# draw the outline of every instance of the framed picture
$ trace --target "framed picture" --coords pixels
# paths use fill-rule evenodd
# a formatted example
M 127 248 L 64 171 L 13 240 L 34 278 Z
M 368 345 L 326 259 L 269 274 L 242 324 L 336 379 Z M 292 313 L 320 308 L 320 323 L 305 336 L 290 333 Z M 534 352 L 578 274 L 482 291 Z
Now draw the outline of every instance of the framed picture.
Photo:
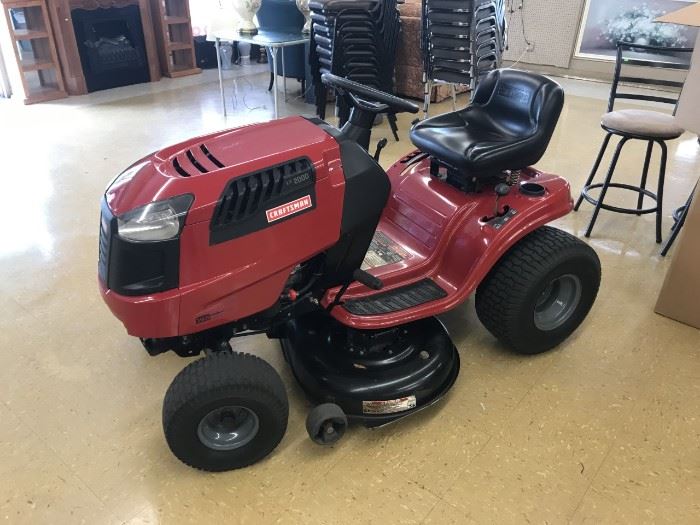
M 657 17 L 675 11 L 695 2 L 694 0 L 608 0 L 586 0 L 575 56 L 581 58 L 614 61 L 616 57 L 616 45 L 619 40 L 640 44 L 664 47 L 693 47 L 696 40 L 698 28 L 654 22 Z M 675 55 L 671 52 L 664 55 L 638 51 L 636 59 L 655 61 L 664 60 L 688 62 L 690 58 L 687 53 Z

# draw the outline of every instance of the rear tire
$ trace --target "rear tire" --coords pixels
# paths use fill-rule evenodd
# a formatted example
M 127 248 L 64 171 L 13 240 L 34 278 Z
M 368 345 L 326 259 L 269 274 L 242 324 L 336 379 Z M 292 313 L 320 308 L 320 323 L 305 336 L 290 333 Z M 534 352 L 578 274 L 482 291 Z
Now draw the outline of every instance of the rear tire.
M 215 354 L 191 363 L 176 376 L 166 394 L 163 407 L 163 428 L 168 445 L 176 457 L 189 466 L 206 471 L 225 471 L 244 467 L 259 461 L 273 451 L 284 435 L 288 420 L 288 401 L 283 382 L 274 368 L 260 358 L 246 354 L 225 352 Z
M 479 319 L 492 334 L 516 352 L 524 354 L 537 354 L 554 348 L 571 335 L 585 319 L 595 300 L 600 284 L 601 274 L 600 261 L 592 248 L 574 236 L 551 227 L 542 227 L 522 239 L 501 258 L 478 288 L 476 295 L 476 308 Z

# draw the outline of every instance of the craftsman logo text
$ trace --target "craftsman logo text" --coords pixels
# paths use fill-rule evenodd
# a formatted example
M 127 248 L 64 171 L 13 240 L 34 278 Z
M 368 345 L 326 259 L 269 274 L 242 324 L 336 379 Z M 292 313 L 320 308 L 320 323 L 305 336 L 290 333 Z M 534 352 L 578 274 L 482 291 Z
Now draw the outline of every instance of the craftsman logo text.
M 271 223 L 295 214 L 312 207 L 312 199 L 310 195 L 306 196 L 291 202 L 266 211 L 266 214 L 268 223 Z

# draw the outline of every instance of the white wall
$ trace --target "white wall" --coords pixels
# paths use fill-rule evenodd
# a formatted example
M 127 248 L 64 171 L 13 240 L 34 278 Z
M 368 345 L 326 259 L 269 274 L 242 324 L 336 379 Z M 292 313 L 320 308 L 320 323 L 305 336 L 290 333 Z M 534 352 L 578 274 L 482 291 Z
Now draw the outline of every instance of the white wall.
M 577 38 L 585 0 L 513 0 L 512 4 L 515 11 L 512 15 L 506 14 L 510 18 L 509 37 L 509 48 L 504 57 L 507 61 L 516 61 L 520 59 L 522 63 L 569 68 Z M 523 21 L 526 37 L 532 45 L 529 49 L 523 36 Z M 522 3 L 524 9 L 518 10 Z

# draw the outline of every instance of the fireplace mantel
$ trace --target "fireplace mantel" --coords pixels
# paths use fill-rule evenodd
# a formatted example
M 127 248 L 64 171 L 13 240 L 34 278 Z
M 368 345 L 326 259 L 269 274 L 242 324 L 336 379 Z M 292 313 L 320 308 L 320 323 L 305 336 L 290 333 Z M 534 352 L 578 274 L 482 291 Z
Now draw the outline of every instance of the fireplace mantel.
M 57 48 L 61 64 L 67 91 L 71 95 L 82 95 L 88 92 L 83 72 L 71 15 L 71 9 L 85 9 L 89 10 L 102 8 L 123 7 L 130 5 L 139 5 L 151 81 L 158 81 L 161 77 L 161 70 L 157 52 L 153 21 L 149 4 L 149 0 L 47 0 L 48 8 L 54 30 Z
M 68 2 L 71 9 L 83 9 L 88 10 L 126 7 L 126 6 L 139 4 L 139 0 L 69 0 Z

